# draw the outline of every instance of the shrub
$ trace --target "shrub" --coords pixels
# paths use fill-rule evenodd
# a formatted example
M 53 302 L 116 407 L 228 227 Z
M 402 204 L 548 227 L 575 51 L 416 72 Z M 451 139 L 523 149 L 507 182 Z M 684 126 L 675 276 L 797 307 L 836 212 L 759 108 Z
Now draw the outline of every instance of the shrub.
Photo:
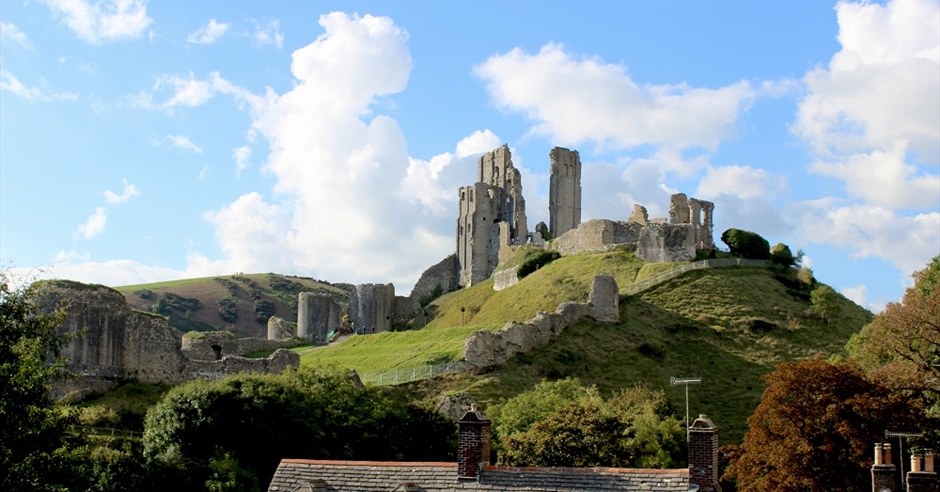
M 758 234 L 753 232 L 732 228 L 723 232 L 720 239 L 728 246 L 732 255 L 744 258 L 755 259 L 770 259 L 770 249 L 768 241 Z
M 796 264 L 797 258 L 792 253 L 790 249 L 786 244 L 779 243 L 770 250 L 770 259 L 775 264 L 784 267 L 790 267 Z
M 219 315 L 222 320 L 230 323 L 234 323 L 238 317 L 236 302 L 230 298 L 223 298 L 218 300 Z
M 422 297 L 419 301 L 421 308 L 425 308 L 427 306 L 436 299 L 443 295 L 443 288 L 440 283 L 427 295 Z
M 519 267 L 517 271 L 518 278 L 521 279 L 527 276 L 547 264 L 559 258 L 560 254 L 555 251 L 549 251 L 543 250 L 532 255 L 524 261 Z
M 266 323 L 269 318 L 275 314 L 275 306 L 273 302 L 266 300 L 259 300 L 254 302 L 254 310 L 256 314 L 256 321 L 259 323 Z

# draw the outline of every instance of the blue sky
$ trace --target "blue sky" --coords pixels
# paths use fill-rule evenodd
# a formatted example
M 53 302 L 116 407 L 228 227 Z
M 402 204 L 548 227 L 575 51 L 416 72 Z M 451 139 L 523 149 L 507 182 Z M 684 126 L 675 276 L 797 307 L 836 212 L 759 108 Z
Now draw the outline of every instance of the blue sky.
M 940 5 L 931 0 L 895 0 L 884 3 L 768 2 L 194 2 L 1 0 L 0 13 L 0 260 L 19 272 L 119 285 L 207 275 L 271 271 L 345 282 L 394 282 L 399 293 L 407 293 L 422 271 L 455 250 L 456 188 L 474 182 L 478 155 L 507 142 L 522 173 L 530 225 L 548 219 L 548 152 L 556 145 L 581 151 L 584 218 L 626 219 L 636 202 L 665 217 L 670 192 L 715 201 L 716 236 L 729 227 L 745 228 L 804 252 L 817 277 L 865 306 L 876 310 L 900 297 L 911 273 L 940 252 Z

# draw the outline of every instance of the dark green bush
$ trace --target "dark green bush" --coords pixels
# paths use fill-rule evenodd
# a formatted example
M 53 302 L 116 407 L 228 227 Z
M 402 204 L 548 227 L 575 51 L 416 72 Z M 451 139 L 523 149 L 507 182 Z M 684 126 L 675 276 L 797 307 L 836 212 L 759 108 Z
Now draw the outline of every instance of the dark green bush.
M 729 248 L 731 254 L 742 258 L 755 259 L 770 259 L 770 251 L 769 242 L 757 233 L 733 228 L 723 231 L 721 239 Z
M 521 279 L 527 276 L 547 264 L 559 258 L 560 254 L 555 251 L 550 251 L 542 250 L 532 255 L 522 262 L 517 271 L 518 278 Z
M 223 298 L 218 301 L 219 315 L 221 319 L 229 323 L 234 323 L 238 317 L 236 302 L 230 298 Z
M 256 321 L 259 323 L 265 323 L 275 312 L 275 305 L 273 302 L 266 300 L 259 300 L 254 302 L 254 310 L 256 314 Z

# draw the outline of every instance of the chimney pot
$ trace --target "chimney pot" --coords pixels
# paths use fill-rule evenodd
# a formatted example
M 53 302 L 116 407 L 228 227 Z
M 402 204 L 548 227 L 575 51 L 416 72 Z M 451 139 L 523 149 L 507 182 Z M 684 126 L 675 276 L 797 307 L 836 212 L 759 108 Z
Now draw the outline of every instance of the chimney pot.
M 926 449 L 924 455 L 924 471 L 930 472 L 934 472 L 934 453 L 932 449 Z
M 883 454 L 884 450 L 883 448 L 883 444 L 879 443 L 875 443 L 875 450 L 874 465 L 883 465 Z
M 892 457 L 891 448 L 892 448 L 890 443 L 884 443 L 884 464 L 892 464 Z
M 921 456 L 917 454 L 911 454 L 911 463 L 910 472 L 918 472 L 922 471 L 921 460 Z

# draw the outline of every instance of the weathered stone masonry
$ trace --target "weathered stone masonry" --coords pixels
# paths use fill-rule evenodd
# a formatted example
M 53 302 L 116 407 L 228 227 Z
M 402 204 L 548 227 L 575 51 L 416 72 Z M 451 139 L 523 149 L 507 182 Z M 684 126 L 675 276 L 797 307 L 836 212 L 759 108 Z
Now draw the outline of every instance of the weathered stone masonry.
M 550 185 L 549 206 L 550 218 L 549 231 L 555 238 L 568 231 L 578 227 L 581 221 L 581 164 L 578 151 L 574 151 L 556 146 L 550 153 Z

